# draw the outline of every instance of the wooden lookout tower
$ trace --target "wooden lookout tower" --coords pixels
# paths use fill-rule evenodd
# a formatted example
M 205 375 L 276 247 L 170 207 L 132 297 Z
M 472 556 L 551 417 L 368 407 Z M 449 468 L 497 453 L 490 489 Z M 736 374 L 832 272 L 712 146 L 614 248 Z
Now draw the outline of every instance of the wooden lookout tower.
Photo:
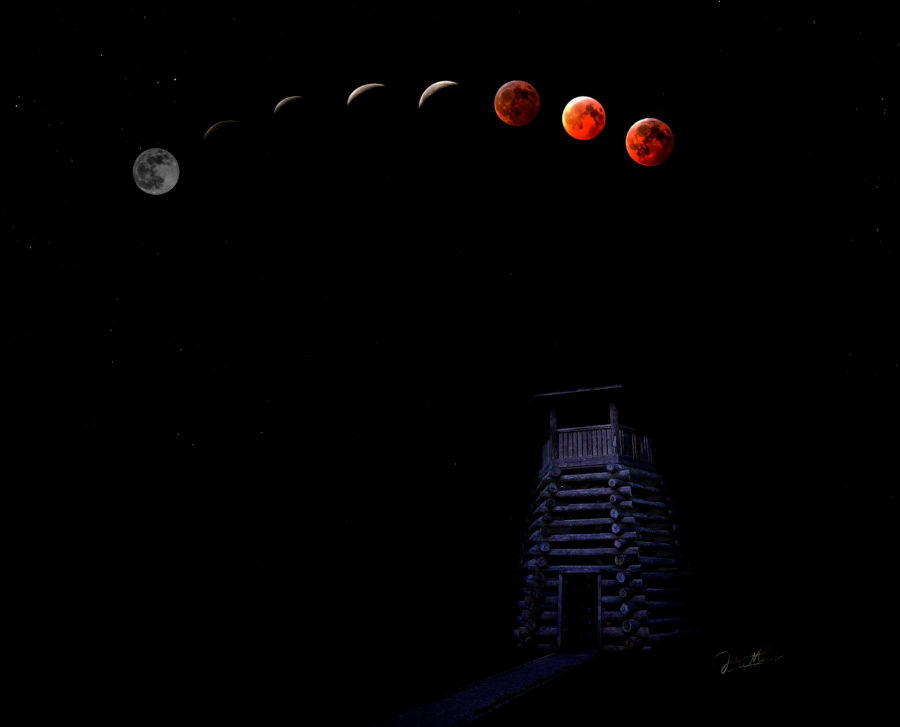
M 598 648 L 605 651 L 647 650 L 659 642 L 686 636 L 689 631 L 684 595 L 685 566 L 679 553 L 678 528 L 662 474 L 658 471 L 651 438 L 639 428 L 646 416 L 621 385 L 544 394 L 533 397 L 532 405 L 543 425 L 543 452 L 524 541 L 522 564 L 524 573 L 520 616 L 515 634 L 521 645 L 547 651 Z

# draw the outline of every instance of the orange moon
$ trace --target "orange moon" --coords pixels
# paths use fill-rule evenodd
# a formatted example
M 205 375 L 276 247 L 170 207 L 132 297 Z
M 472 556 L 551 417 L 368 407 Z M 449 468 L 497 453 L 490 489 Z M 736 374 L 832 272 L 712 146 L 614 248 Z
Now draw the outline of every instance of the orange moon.
M 512 126 L 523 126 L 531 122 L 538 113 L 540 106 L 540 98 L 536 90 L 530 83 L 523 81 L 511 81 L 501 86 L 495 95 L 494 108 L 499 118 L 505 123 Z
M 562 116 L 563 127 L 568 134 L 577 140 L 589 140 L 594 138 L 603 130 L 606 120 L 605 111 L 600 103 L 594 99 L 586 96 L 579 96 L 569 101 L 564 110 Z
M 671 129 L 666 123 L 654 118 L 645 118 L 633 124 L 626 136 L 626 147 L 629 155 L 637 163 L 644 166 L 657 166 L 663 163 L 671 153 L 673 146 L 673 135 Z

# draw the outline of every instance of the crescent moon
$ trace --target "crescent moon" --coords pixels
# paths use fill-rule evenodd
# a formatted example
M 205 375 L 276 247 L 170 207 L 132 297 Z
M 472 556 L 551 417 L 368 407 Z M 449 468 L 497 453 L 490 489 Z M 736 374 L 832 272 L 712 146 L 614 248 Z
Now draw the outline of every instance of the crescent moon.
M 451 81 L 441 81 L 432 84 L 426 88 L 421 97 L 417 106 L 421 108 L 424 102 L 437 91 L 446 87 L 459 85 L 455 82 Z
M 273 113 L 277 113 L 283 106 L 292 101 L 301 99 L 304 97 L 297 95 L 286 97 L 280 101 L 278 103 L 275 107 Z
M 361 86 L 352 91 L 347 100 L 347 105 L 349 105 L 355 98 L 364 93 L 374 88 L 384 87 L 384 84 L 378 83 L 369 83 Z
M 203 139 L 205 141 L 207 140 L 211 133 L 222 127 L 226 125 L 238 124 L 239 122 L 236 120 L 231 119 L 227 120 L 224 120 L 217 122 L 208 128 L 204 134 Z

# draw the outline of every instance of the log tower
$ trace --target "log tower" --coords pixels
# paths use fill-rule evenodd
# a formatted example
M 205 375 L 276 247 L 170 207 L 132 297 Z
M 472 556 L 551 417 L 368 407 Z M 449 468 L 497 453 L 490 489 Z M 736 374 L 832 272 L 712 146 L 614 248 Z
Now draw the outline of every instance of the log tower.
M 523 580 L 516 637 L 521 646 L 547 651 L 598 648 L 605 651 L 648 650 L 660 642 L 687 636 L 690 630 L 683 589 L 686 570 L 679 551 L 678 528 L 664 481 L 656 465 L 651 437 L 620 421 L 620 413 L 640 418 L 640 413 L 621 385 L 598 388 L 536 395 L 531 403 L 543 422 L 544 441 L 542 459 L 525 534 L 522 560 Z

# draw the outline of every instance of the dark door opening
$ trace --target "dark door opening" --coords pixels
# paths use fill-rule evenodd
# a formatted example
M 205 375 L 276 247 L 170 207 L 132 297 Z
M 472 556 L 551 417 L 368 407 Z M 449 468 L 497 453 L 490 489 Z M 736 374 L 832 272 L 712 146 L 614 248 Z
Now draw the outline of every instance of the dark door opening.
M 562 618 L 561 649 L 573 650 L 598 647 L 599 621 L 598 605 L 599 601 L 599 591 L 598 576 L 594 574 L 564 574 L 562 576 Z

